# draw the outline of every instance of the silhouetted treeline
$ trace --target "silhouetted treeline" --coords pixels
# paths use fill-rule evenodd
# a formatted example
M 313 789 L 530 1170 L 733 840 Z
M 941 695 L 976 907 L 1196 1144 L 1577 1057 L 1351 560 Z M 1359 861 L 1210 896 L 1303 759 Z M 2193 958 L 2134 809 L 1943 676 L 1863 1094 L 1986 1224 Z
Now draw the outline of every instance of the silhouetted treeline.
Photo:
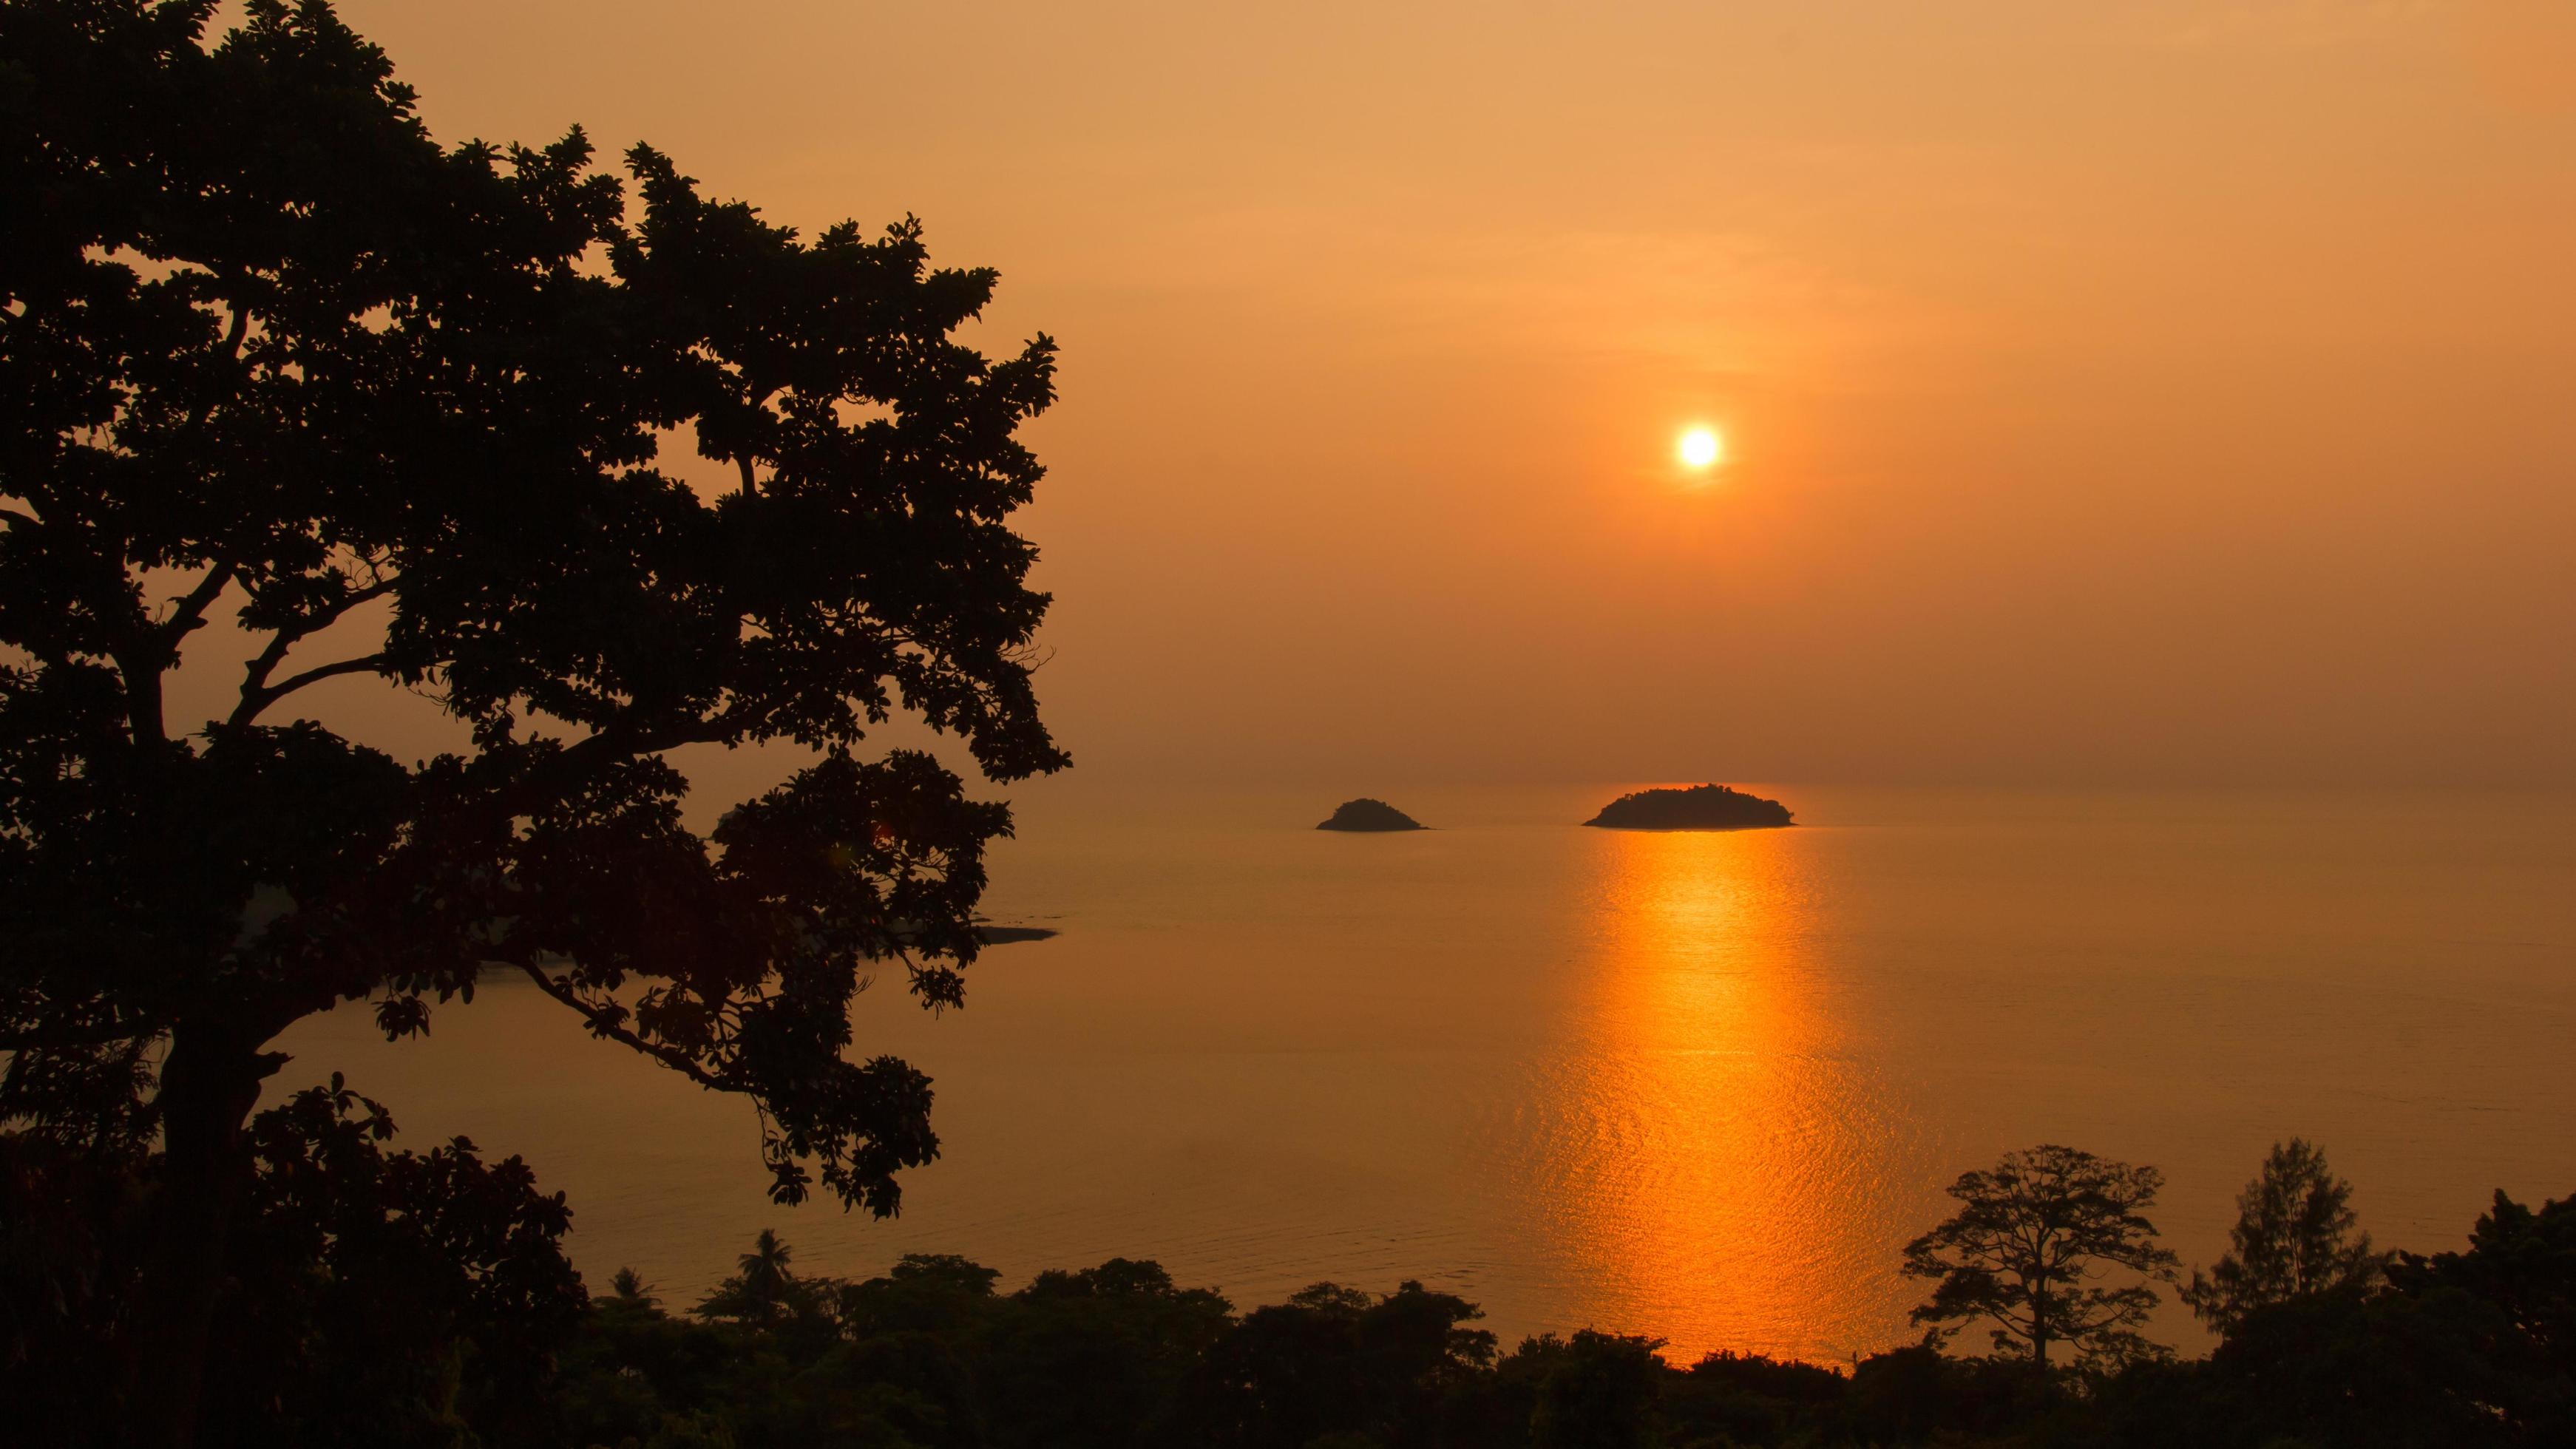
M 1981 1279 L 1981 1232 L 2029 1213 L 2079 1225 L 2074 1254 L 2110 1253 L 2154 1274 L 2168 1264 L 2142 1214 L 2156 1174 L 2056 1146 L 2015 1153 L 1952 1187 L 1961 1212 L 1909 1248 L 1907 1269 L 1941 1281 L 1918 1321 L 2001 1324 L 1994 1357 L 1953 1356 L 1931 1339 L 1834 1367 L 1723 1353 L 1676 1367 L 1651 1339 L 1585 1331 L 1500 1345 L 1470 1301 L 1410 1281 L 1385 1294 L 1323 1284 L 1248 1312 L 1145 1261 L 1050 1272 L 1005 1293 L 994 1270 L 954 1256 L 909 1257 L 865 1281 L 799 1274 L 789 1245 L 765 1231 L 719 1288 L 692 1305 L 665 1305 L 630 1272 L 592 1297 L 560 1251 L 569 1214 L 515 1159 L 488 1165 L 461 1139 L 424 1154 L 390 1150 L 383 1112 L 335 1083 L 258 1115 L 258 1204 L 212 1336 L 220 1347 L 200 1443 L 247 1446 L 729 1446 L 733 1449 L 1081 1449 L 1082 1445 L 1337 1449 L 1947 1445 L 2240 1446 L 2537 1446 L 2576 1443 L 2576 1196 L 2531 1210 L 2499 1194 L 2460 1252 L 2380 1254 L 2353 1227 L 2344 1184 L 2304 1142 L 2279 1147 L 2245 1195 L 2229 1253 L 2185 1295 L 2225 1336 L 2207 1359 L 2180 1361 L 2135 1334 L 2124 1290 L 2077 1272 L 2078 1296 L 2040 1311 L 2067 1363 L 2010 1332 L 2025 1304 Z M 22 1133 L 0 1139 L 0 1397 L 24 1443 L 115 1444 L 129 1425 L 114 1343 L 130 1326 L 135 1182 Z M 2061 1213 L 2058 1196 L 2085 1203 L 2092 1226 Z
M 1650 1339 L 1586 1332 L 1530 1338 L 1503 1352 L 1468 1301 L 1409 1281 L 1386 1295 L 1318 1284 L 1279 1304 L 1238 1313 L 1212 1291 L 1179 1288 L 1158 1265 L 1120 1260 L 998 1292 L 994 1271 L 951 1257 L 906 1258 L 886 1276 L 859 1282 L 783 1278 L 771 1293 L 747 1292 L 737 1276 L 690 1317 L 672 1315 L 630 1278 L 595 1307 L 565 1353 L 555 1389 L 564 1444 L 994 1446 L 1238 1446 L 1242 1449 L 1586 1449 L 1634 1446 L 2091 1445 L 2116 1446 L 2538 1446 L 2576 1441 L 2576 1199 L 2532 1211 L 2499 1196 L 2464 1252 L 2395 1260 L 2380 1283 L 2301 1296 L 2249 1311 L 2207 1360 L 2138 1359 L 2115 1371 L 2035 1373 L 2019 1357 L 1959 1358 L 1916 1344 L 1833 1368 L 1725 1352 L 1673 1367 Z

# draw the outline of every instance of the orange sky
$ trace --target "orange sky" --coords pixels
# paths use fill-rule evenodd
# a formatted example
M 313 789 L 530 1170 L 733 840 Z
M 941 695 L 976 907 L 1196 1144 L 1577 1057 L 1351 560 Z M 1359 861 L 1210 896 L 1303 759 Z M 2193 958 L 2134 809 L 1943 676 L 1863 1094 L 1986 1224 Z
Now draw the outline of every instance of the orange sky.
M 708 185 L 800 227 L 921 215 L 939 260 L 1003 270 L 989 348 L 1047 329 L 1064 344 L 1063 403 L 1031 435 L 1054 469 L 1026 523 L 1058 601 L 1040 693 L 1085 774 L 1343 781 L 1392 788 L 1414 778 L 2576 782 L 2576 21 L 2546 2 L 1985 3 L 1067 5 L 374 2 L 342 12 L 391 51 L 440 138 L 546 139 L 577 120 L 607 149 L 647 138 Z M 1670 462 L 1681 425 L 1720 424 L 1733 456 L 1711 487 L 1685 487 Z

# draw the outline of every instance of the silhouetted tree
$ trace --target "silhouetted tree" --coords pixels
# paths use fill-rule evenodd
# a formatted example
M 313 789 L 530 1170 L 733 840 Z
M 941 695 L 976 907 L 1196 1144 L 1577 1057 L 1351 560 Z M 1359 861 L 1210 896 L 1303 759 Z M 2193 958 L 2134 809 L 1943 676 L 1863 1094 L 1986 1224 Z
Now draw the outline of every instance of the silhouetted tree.
M 381 1105 L 351 1091 L 336 1074 L 328 1087 L 303 1091 L 250 1119 L 253 1183 L 232 1254 L 239 1287 L 218 1306 L 204 1441 L 248 1446 L 449 1443 L 471 1422 L 502 1438 L 524 1430 L 552 1374 L 554 1355 L 580 1323 L 588 1296 L 559 1246 L 571 1220 L 562 1195 L 542 1193 L 519 1157 L 484 1163 L 472 1142 L 460 1137 L 425 1152 L 387 1151 L 395 1126 Z
M 31 1442 L 79 1444 L 117 1386 L 112 1344 L 132 1278 L 142 1189 L 125 1160 L 80 1152 L 32 1133 L 0 1134 L 0 1412 L 9 1431 Z
M 1640 1336 L 1614 1335 L 1583 1329 L 1561 1344 L 1539 1385 L 1531 1426 L 1532 1449 L 1646 1449 L 1657 1442 L 1659 1389 L 1670 1371 L 1657 1354 L 1663 1341 Z
M 638 1311 L 658 1308 L 659 1299 L 652 1295 L 652 1285 L 648 1284 L 630 1267 L 620 1267 L 610 1281 L 614 1301 Z
M 2192 1381 L 2181 1382 L 2165 1410 L 2198 1408 L 2197 1422 L 2163 1442 L 2242 1446 L 2257 1449 L 2286 1441 L 2367 1449 L 2565 1443 L 2563 1438 L 2530 1439 L 2515 1428 L 2532 1401 L 2527 1364 L 2498 1361 L 2511 1332 L 2493 1306 L 2465 1294 L 2446 1292 L 2422 1299 L 2330 1293 L 2290 1299 L 2247 1311 Z
M 1205 1289 L 1180 1289 L 1158 1264 L 1114 1258 L 1093 1270 L 1044 1272 L 1009 1298 L 1009 1311 L 997 1315 L 984 1340 L 987 1355 L 980 1376 L 993 1400 L 1014 1407 L 991 1422 L 994 1444 L 1032 1449 L 1115 1449 L 1167 1440 L 1169 1415 L 1178 1389 L 1197 1361 L 1234 1321 L 1227 1300 Z
M 1840 1408 L 1850 1388 L 1850 1380 L 1831 1369 L 1759 1355 L 1721 1351 L 1706 1355 L 1682 1375 L 1669 1376 L 1663 1398 L 1666 1419 L 1674 1421 L 1682 1442 L 1723 1436 L 1722 1442 L 1753 1444 L 1777 1442 L 1792 1433 L 1800 1416 L 1832 1414 Z
M 1034 550 L 1006 526 L 1042 472 L 1013 430 L 1053 398 L 1050 342 L 994 363 L 950 338 L 991 296 L 992 272 L 932 270 L 914 222 L 871 240 L 846 223 L 807 241 L 697 187 L 648 147 L 626 154 L 640 215 L 577 130 L 544 149 L 434 143 L 385 59 L 316 1 L 252 0 L 240 29 L 207 48 L 212 0 L 11 0 L 0 17 L 0 611 L 0 1051 L 0 1121 L 102 1153 L 159 1147 L 129 1393 L 164 1442 L 185 1442 L 252 1164 L 245 1122 L 290 1022 L 366 998 L 389 1037 L 413 1033 L 494 969 L 526 978 L 595 1034 L 759 1106 L 775 1196 L 798 1201 L 818 1178 L 847 1202 L 892 1212 L 898 1170 L 934 1156 L 928 1080 L 897 1058 L 850 1061 L 849 1004 L 875 962 L 900 961 L 922 1003 L 957 1004 L 988 843 L 1010 824 L 926 754 L 856 757 L 867 731 L 901 708 L 961 737 L 986 775 L 1007 780 L 1065 764 L 1034 709 L 1029 647 L 1048 600 L 1024 587 Z M 355 675 L 421 691 L 454 718 L 471 747 L 409 765 L 294 715 L 312 685 Z M 680 824 L 673 748 L 770 740 L 810 746 L 821 759 L 701 837 Z M 230 612 L 254 637 L 229 708 L 213 720 L 169 719 L 164 682 L 195 631 Z M 722 468 L 726 486 L 693 485 L 656 465 L 676 437 Z
M 1410 1281 L 1384 1297 L 1327 1283 L 1310 1286 L 1280 1304 L 1253 1310 L 1211 1345 L 1186 1386 L 1173 1438 L 1182 1443 L 1292 1449 L 1331 1435 L 1350 1435 L 1387 1443 L 1426 1443 L 1451 1387 L 1492 1363 L 1495 1341 L 1489 1332 L 1464 1326 L 1482 1314 L 1472 1303 Z
M 2379 1292 L 2316 1291 L 2247 1309 L 2204 1365 L 2180 1365 L 2168 1376 L 2117 1385 L 2118 1442 L 2261 1449 L 2287 1442 L 2385 1449 L 2430 1445 L 2532 1449 L 2576 1443 L 2576 1352 L 2570 1352 L 2576 1300 L 2576 1199 L 2531 1210 L 2499 1194 L 2492 1210 L 2477 1222 L 2466 1251 L 2395 1255 Z
M 956 1254 L 912 1254 L 901 1257 L 885 1276 L 840 1286 L 838 1314 L 849 1332 L 865 1335 L 897 1332 L 960 1333 L 972 1331 L 988 1315 L 999 1273 Z
M 2106 1269 L 2124 1269 L 2153 1281 L 2174 1276 L 2176 1256 L 2155 1244 L 2156 1230 L 2143 1215 L 2162 1185 L 2161 1174 L 2151 1167 L 2132 1167 L 2064 1146 L 2044 1145 L 2008 1154 L 1994 1169 L 1965 1173 L 1946 1191 L 1963 1205 L 1956 1215 L 1907 1245 L 1903 1270 L 1910 1276 L 1938 1279 L 1932 1297 L 1910 1315 L 1943 1340 L 1964 1321 L 1988 1320 L 1997 1351 L 2025 1353 L 2044 1373 L 2054 1344 L 2068 1344 L 2082 1366 L 2113 1364 L 2161 1352 L 2135 1332 L 2159 1299 L 2149 1281 L 2107 1286 L 2097 1281 Z
M 2421 1299 L 2447 1290 L 2467 1294 L 2496 1307 L 2536 1358 L 2563 1383 L 2559 1404 L 2576 1432 L 2576 1196 L 2545 1202 L 2536 1212 L 2497 1190 L 2491 1209 L 2474 1224 L 2467 1251 L 2423 1255 L 2399 1252 L 2387 1271 L 2391 1286 L 2402 1296 Z
M 2004 1434 L 2066 1404 L 2064 1396 L 2053 1393 L 2053 1385 L 2018 1359 L 1994 1357 L 1962 1358 L 1949 1356 L 1927 1341 L 1864 1357 L 1851 1367 L 1848 1396 L 1850 1437 L 1861 1444 L 1981 1443 L 1985 1434 Z
M 469 1433 L 492 1443 L 539 1439 L 556 1354 L 579 1328 L 587 1295 L 559 1247 L 570 1218 L 561 1194 L 543 1194 L 518 1158 L 489 1164 L 461 1137 L 424 1152 L 388 1150 L 394 1127 L 385 1110 L 334 1081 L 295 1095 L 250 1119 L 251 1178 L 232 1246 L 233 1289 L 218 1302 L 200 1441 L 212 1445 L 448 1444 Z M 119 1335 L 139 1254 L 130 1229 L 139 1215 L 133 1163 L 75 1153 L 30 1133 L 0 1142 L 0 1306 L 11 1334 L 0 1346 L 0 1396 L 11 1432 L 34 1444 L 104 1444 L 123 1436 Z
M 2273 1147 L 2259 1176 L 2238 1195 L 2239 1217 L 2231 1232 L 2231 1248 L 2206 1274 L 2196 1270 L 2180 1295 L 2201 1319 L 2226 1334 L 2255 1309 L 2317 1294 L 2360 1291 L 2378 1282 L 2389 1256 L 2375 1251 L 2349 1205 L 2351 1184 L 2333 1174 L 2320 1150 L 2299 1138 Z
M 810 1294 L 789 1267 L 793 1252 L 772 1228 L 761 1229 L 752 1249 L 738 1257 L 738 1272 L 724 1280 L 691 1311 L 699 1317 L 765 1325 L 791 1314 Z

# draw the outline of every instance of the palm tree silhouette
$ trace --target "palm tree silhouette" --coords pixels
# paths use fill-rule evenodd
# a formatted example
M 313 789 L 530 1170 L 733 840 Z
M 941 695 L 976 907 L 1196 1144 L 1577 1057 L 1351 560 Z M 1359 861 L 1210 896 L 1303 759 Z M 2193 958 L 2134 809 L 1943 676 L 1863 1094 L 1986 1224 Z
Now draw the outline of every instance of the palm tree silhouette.
M 740 1279 L 746 1298 L 766 1306 L 781 1306 L 786 1302 L 794 1280 L 788 1265 L 792 1256 L 790 1249 L 772 1228 L 764 1228 L 757 1234 L 753 1250 L 739 1256 Z
M 773 1323 L 793 1311 L 801 1286 L 789 1266 L 793 1252 L 773 1229 L 765 1228 L 758 1234 L 751 1250 L 737 1257 L 739 1273 L 726 1279 L 696 1307 L 695 1313 L 702 1318 L 721 1318 L 756 1324 Z

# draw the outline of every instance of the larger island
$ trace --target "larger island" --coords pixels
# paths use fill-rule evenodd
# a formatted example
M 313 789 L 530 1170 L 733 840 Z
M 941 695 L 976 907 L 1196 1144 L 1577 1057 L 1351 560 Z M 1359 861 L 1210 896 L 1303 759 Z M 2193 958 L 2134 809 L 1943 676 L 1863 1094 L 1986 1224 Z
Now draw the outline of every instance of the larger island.
M 1785 827 L 1794 823 L 1792 813 L 1778 802 L 1720 785 L 1707 784 L 1686 789 L 1653 789 L 1627 794 L 1611 802 L 1584 825 L 1595 827 L 1649 830 L 1720 830 Z
M 1400 810 L 1373 798 L 1360 798 L 1344 802 L 1316 829 L 1329 831 L 1372 832 L 1421 830 L 1426 828 Z

